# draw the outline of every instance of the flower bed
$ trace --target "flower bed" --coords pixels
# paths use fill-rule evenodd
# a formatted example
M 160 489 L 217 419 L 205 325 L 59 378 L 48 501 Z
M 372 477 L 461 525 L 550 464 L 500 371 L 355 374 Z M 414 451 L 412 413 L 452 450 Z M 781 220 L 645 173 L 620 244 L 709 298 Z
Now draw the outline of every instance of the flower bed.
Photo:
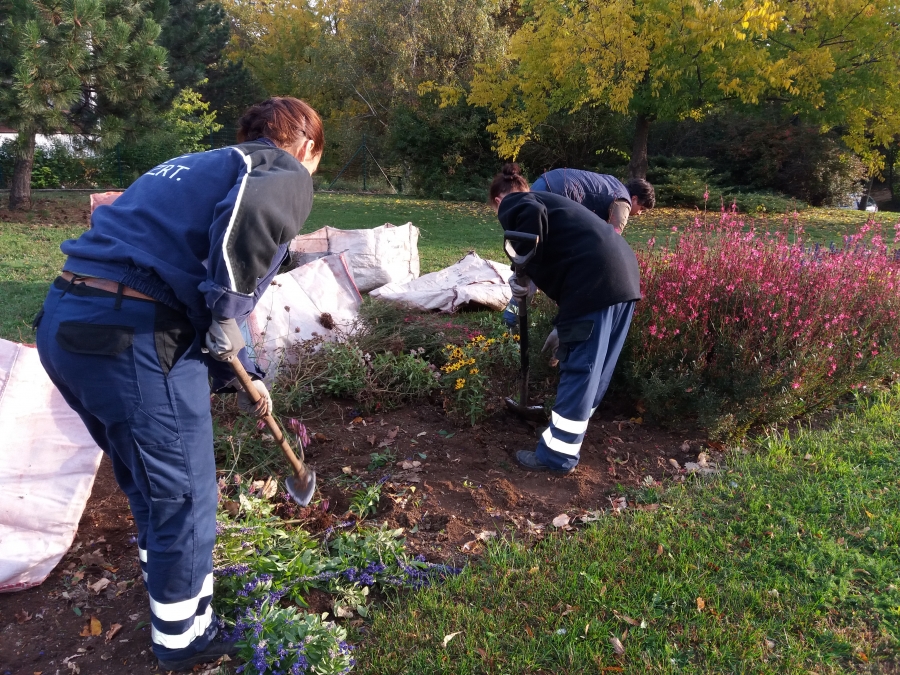
M 653 239 L 637 254 L 641 268 L 643 301 L 639 302 L 620 366 L 631 391 L 656 418 L 669 419 L 690 415 L 720 438 L 738 438 L 754 425 L 778 422 L 824 408 L 855 389 L 891 375 L 899 369 L 900 343 L 897 327 L 900 314 L 900 256 L 887 244 L 900 242 L 900 224 L 886 238 L 880 225 L 869 223 L 837 246 L 807 245 L 798 226 L 794 240 L 783 234 L 760 233 L 726 210 L 711 224 L 699 218 L 669 246 L 657 247 Z

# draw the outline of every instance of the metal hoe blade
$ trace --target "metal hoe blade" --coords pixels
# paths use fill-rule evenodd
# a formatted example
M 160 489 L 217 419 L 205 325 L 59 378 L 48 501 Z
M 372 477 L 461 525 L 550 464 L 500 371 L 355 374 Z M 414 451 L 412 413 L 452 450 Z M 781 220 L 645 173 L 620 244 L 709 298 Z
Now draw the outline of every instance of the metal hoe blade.
M 286 489 L 293 499 L 302 506 L 308 505 L 312 498 L 316 487 L 316 473 L 305 464 L 302 445 L 300 449 L 300 458 L 297 457 L 282 431 L 278 423 L 271 414 L 267 414 L 263 418 L 275 440 L 279 445 L 292 468 L 294 475 L 286 479 Z M 261 397 L 246 371 L 237 358 L 231 358 L 229 361 L 240 384 L 253 402 L 257 403 Z
M 316 473 L 309 468 L 306 476 L 294 476 L 288 477 L 285 483 L 286 490 L 297 503 L 302 506 L 308 505 L 312 498 L 316 487 Z

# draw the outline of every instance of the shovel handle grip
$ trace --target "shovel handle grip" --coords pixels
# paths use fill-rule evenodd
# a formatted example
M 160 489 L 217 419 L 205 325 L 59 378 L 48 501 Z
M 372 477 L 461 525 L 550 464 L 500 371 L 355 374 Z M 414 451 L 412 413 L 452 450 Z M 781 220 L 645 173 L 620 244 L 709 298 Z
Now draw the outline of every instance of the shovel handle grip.
M 298 459 L 278 424 L 271 414 L 267 414 L 263 418 L 275 440 L 280 446 L 286 458 L 293 467 L 295 474 L 301 475 L 309 472 L 302 460 Z M 233 357 L 229 361 L 236 376 L 241 386 L 255 404 L 262 398 L 245 369 L 238 359 Z M 303 451 L 301 446 L 301 456 Z

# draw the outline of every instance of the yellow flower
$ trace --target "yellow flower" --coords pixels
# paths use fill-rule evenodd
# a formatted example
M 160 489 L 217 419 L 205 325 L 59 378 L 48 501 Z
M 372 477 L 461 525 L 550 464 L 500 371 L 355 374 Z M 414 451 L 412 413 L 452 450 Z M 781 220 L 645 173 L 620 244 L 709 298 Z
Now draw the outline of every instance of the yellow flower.
M 465 379 L 463 378 L 458 378 L 456 381 L 454 389 L 459 390 L 463 388 L 465 384 Z
M 478 374 L 479 370 L 478 368 L 473 368 L 469 370 L 469 373 L 472 375 Z

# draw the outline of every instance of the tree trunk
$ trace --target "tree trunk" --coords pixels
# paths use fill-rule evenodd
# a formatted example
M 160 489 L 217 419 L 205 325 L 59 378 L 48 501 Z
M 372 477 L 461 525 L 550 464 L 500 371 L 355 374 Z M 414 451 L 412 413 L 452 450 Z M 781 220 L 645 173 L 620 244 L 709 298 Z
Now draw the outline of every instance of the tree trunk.
M 30 210 L 32 205 L 31 196 L 31 182 L 35 150 L 35 131 L 20 132 L 16 145 L 16 156 L 9 197 L 9 210 Z
M 648 166 L 648 158 L 647 147 L 651 118 L 642 113 L 637 115 L 636 122 L 636 126 L 631 159 L 628 167 L 629 179 L 645 179 L 647 174 Z

